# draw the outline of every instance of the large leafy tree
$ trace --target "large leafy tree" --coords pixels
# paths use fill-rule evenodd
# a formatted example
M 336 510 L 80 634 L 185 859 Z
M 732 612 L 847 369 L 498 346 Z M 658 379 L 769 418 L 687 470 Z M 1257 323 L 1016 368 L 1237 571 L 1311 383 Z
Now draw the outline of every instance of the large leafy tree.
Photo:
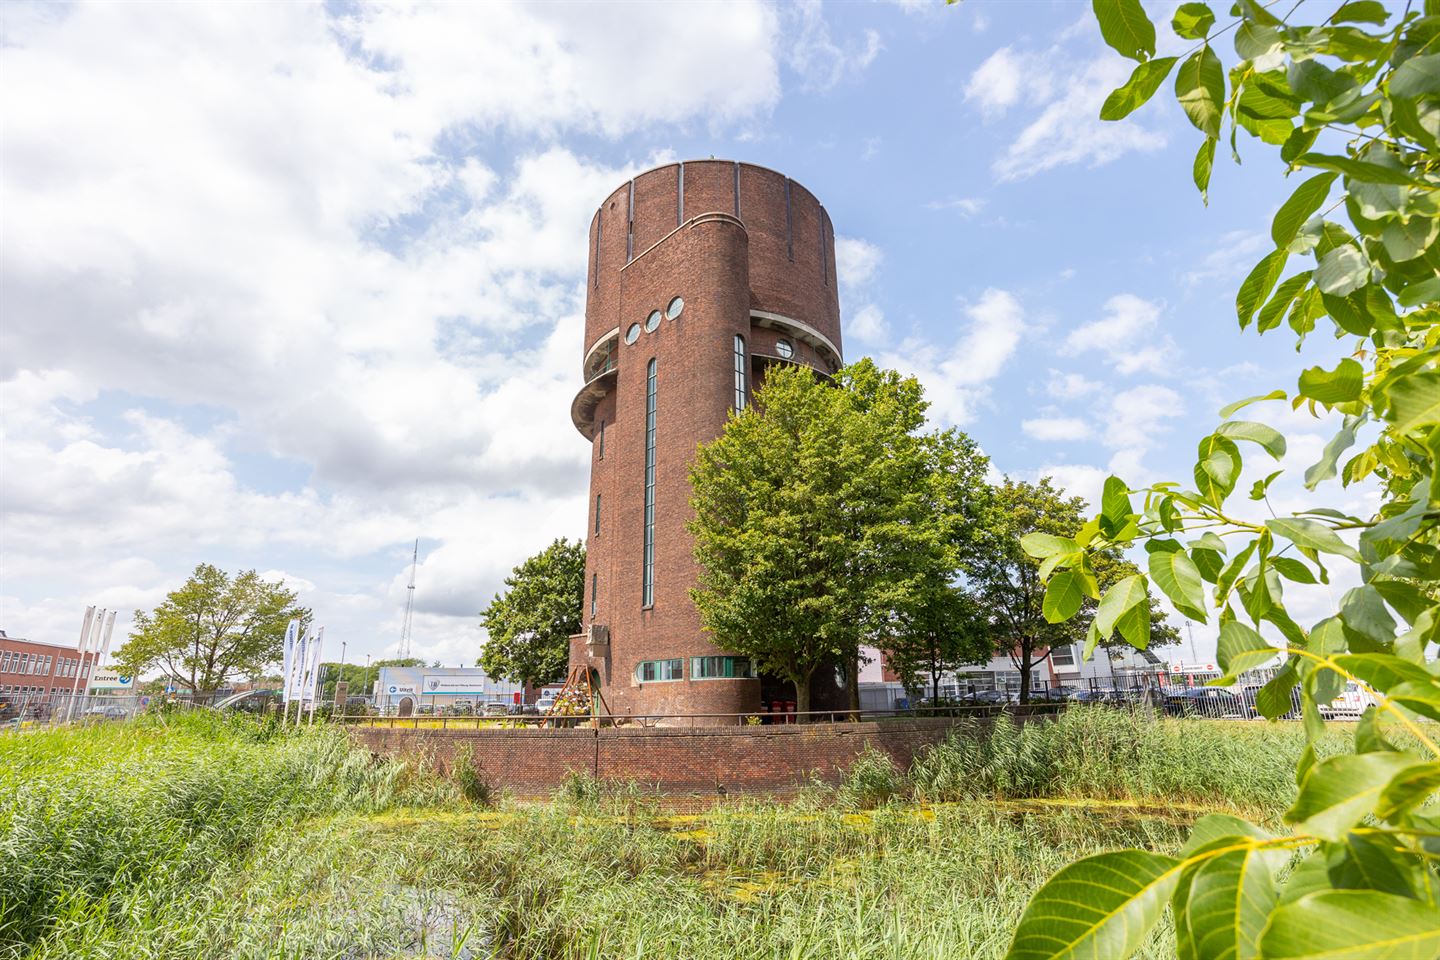
M 586 551 L 583 543 L 560 538 L 513 569 L 504 582 L 505 590 L 497 594 L 479 617 L 489 636 L 481 652 L 478 662 L 490 677 L 534 686 L 564 679 L 569 653 L 569 638 L 581 631 Z
M 126 671 L 136 674 L 158 669 L 165 679 L 201 694 L 213 693 L 236 675 L 257 676 L 282 659 L 283 638 L 289 620 L 298 618 L 308 626 L 311 611 L 297 604 L 297 594 L 280 583 L 265 582 L 252 570 L 231 576 L 216 566 L 201 563 L 183 586 L 172 592 L 152 612 L 135 612 L 132 632 L 115 657 Z
M 990 658 L 992 647 L 988 626 L 982 618 L 980 605 L 963 587 L 952 582 L 942 572 L 937 574 L 915 591 L 911 601 L 896 612 L 894 629 L 879 642 L 888 665 L 905 683 L 907 691 L 913 694 L 921 688 L 920 679 L 929 680 L 930 697 L 937 698 L 941 676 L 967 665 L 983 663 Z
M 924 395 L 918 382 L 864 360 L 838 372 L 832 384 L 802 367 L 774 367 L 749 407 L 730 418 L 720 438 L 701 447 L 692 468 L 695 553 L 703 571 L 693 595 L 703 623 L 723 649 L 754 658 L 762 670 L 794 683 L 798 710 L 809 710 L 811 677 L 823 666 L 838 662 L 856 665 L 861 644 L 893 633 L 897 612 L 913 606 L 915 595 L 954 569 L 957 552 L 985 495 L 985 460 L 970 439 L 955 431 L 926 431 Z
M 1180 5 L 1171 27 L 1194 46 L 1181 57 L 1155 58 L 1155 29 L 1137 0 L 1094 0 L 1103 36 L 1116 51 L 1139 62 L 1130 81 L 1107 99 L 1101 117 L 1118 120 L 1151 98 L 1173 69 L 1178 102 L 1204 137 L 1193 170 L 1203 192 L 1226 121 L 1233 150 L 1240 130 L 1279 151 L 1283 172 L 1299 181 L 1279 203 L 1270 228 L 1274 246 L 1245 278 L 1236 298 L 1238 324 L 1262 334 L 1287 326 L 1298 341 L 1322 327 L 1339 345 L 1330 362 L 1305 370 L 1294 384 L 1225 407 L 1220 425 L 1200 442 L 1192 483 L 1160 483 L 1133 490 L 1113 477 L 1100 514 L 1069 540 L 1027 541 L 1058 591 L 1100 551 L 1142 543 L 1149 554 L 1149 576 L 1188 618 L 1219 621 L 1218 658 L 1229 684 L 1246 668 L 1278 659 L 1283 668 L 1259 693 L 1256 706 L 1271 718 L 1287 712 L 1297 689 L 1308 742 L 1297 760 L 1298 794 L 1278 832 L 1223 814 L 1201 819 L 1179 858 L 1138 850 L 1099 855 L 1066 867 L 1039 891 L 1020 920 L 1011 957 L 1131 955 L 1170 903 L 1182 957 L 1432 957 L 1440 953 L 1435 794 L 1440 775 L 1440 671 L 1434 658 L 1440 634 L 1440 463 L 1440 3 L 1428 0 L 1393 9 L 1375 1 L 1269 6 L 1241 0 L 1224 23 L 1203 2 Z M 1286 440 L 1270 426 L 1232 417 L 1248 404 L 1283 401 L 1315 415 L 1339 415 L 1339 430 L 1303 478 L 1306 489 L 1368 481 L 1377 492 L 1375 512 L 1355 517 L 1317 500 L 1305 510 L 1278 516 L 1266 499 L 1277 473 L 1253 483 L 1247 500 L 1233 496 L 1247 454 L 1282 457 Z M 1320 759 L 1312 746 L 1325 727 L 1319 710 L 1350 683 L 1374 699 L 1354 729 L 1354 752 Z M 1286 590 L 1334 577 L 1353 582 L 1330 615 L 1309 626 L 1295 622 L 1287 607 Z M 1104 594 L 1089 640 L 1099 642 L 1131 615 L 1136 591 L 1116 585 Z M 1231 37 L 1238 60 L 1227 72 L 1216 46 Z
M 1021 538 L 1032 537 L 1032 542 L 1069 541 L 1084 524 L 1085 500 L 1066 496 L 1044 477 L 1036 485 L 1007 478 L 996 488 L 993 510 L 982 530 L 983 538 L 968 565 L 968 586 L 985 624 L 990 653 L 1009 658 L 1020 674 L 1020 700 L 1029 701 L 1034 670 L 1059 646 L 1082 643 L 1097 612 L 1099 589 L 1121 581 L 1135 582 L 1136 568 L 1112 549 L 1094 554 L 1085 571 L 1076 571 L 1067 588 L 1047 591 L 1044 576 L 1048 571 L 1022 549 Z M 1140 649 L 1177 642 L 1179 634 L 1165 622 L 1165 614 L 1141 586 L 1141 595 L 1147 602 L 1136 604 L 1126 627 Z

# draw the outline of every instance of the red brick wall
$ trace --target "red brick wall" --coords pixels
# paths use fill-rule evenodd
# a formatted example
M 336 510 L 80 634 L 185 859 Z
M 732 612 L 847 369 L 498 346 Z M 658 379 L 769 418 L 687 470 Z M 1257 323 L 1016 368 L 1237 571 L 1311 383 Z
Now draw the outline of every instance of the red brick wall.
M 673 794 L 786 793 L 815 777 L 835 783 L 868 745 L 887 754 L 904 770 L 923 749 L 942 740 L 959 721 L 937 718 L 875 722 L 737 727 L 477 730 L 351 728 L 354 740 L 375 752 L 403 758 L 429 758 L 445 772 L 452 770 L 458 751 L 466 747 L 492 784 L 522 797 L 547 796 L 573 771 L 608 780 L 631 781 Z

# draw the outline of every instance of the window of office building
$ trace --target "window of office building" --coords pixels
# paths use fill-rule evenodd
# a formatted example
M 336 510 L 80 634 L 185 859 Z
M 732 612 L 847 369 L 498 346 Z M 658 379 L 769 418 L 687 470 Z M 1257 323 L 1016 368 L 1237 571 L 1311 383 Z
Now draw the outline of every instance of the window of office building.
M 647 368 L 644 497 L 642 570 L 642 605 L 647 607 L 653 605 L 654 563 L 654 549 L 656 429 L 656 360 L 652 357 Z
M 746 345 L 743 336 L 738 335 L 734 336 L 734 410 L 739 411 L 745 409 L 747 396 L 746 357 Z
M 751 658 L 730 656 L 691 657 L 691 680 L 727 678 L 755 678 L 757 674 Z
M 640 683 L 683 680 L 683 659 L 670 659 L 647 661 L 643 661 L 637 665 L 635 673 L 636 678 Z

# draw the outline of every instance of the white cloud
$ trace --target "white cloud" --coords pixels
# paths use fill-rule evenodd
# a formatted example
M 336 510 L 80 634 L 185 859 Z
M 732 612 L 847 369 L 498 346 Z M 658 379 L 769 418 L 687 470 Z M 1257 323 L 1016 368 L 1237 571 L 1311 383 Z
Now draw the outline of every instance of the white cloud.
M 1181 274 L 1181 280 L 1188 288 L 1214 282 L 1237 280 L 1251 269 L 1258 260 L 1274 246 L 1268 235 L 1246 230 L 1227 232 L 1216 242 L 1212 251 L 1204 257 L 1196 268 Z
M 1040 58 L 1016 52 L 1010 45 L 995 51 L 972 73 L 963 91 L 965 100 L 974 103 L 987 118 L 999 117 L 1024 99 L 1034 102 L 1042 102 L 1050 95 L 1051 77 Z
M 1064 400 L 1074 400 L 1095 394 L 1104 386 L 1097 381 L 1090 380 L 1078 373 L 1064 373 L 1051 369 L 1046 385 L 1046 392 L 1054 398 Z
M 1008 291 L 992 288 L 986 290 L 979 301 L 964 309 L 969 321 L 957 342 L 944 347 L 916 338 L 906 339 L 895 351 L 882 354 L 878 359 L 883 364 L 918 376 L 924 384 L 935 416 L 950 424 L 966 424 L 974 418 L 977 407 L 988 398 L 988 383 L 997 377 L 1015 351 L 1027 328 L 1024 311 L 1018 299 Z
M 845 287 L 856 288 L 864 286 L 873 280 L 884 258 L 882 250 L 878 246 L 863 239 L 837 235 L 835 243 L 836 270 L 840 284 Z
M 610 137 L 664 123 L 738 126 L 766 116 L 779 97 L 778 16 L 766 3 L 724 6 L 624 5 L 619 7 L 182 5 L 170 9 L 79 5 L 6 18 L 0 201 L 7 221 L 0 259 L 6 318 L 0 329 L 0 478 L 5 506 L 0 622 L 16 634 L 70 636 L 85 603 L 152 606 L 200 560 L 280 572 L 307 586 L 306 602 L 354 641 L 398 637 L 398 607 L 386 581 L 408 567 L 410 537 L 426 538 L 416 649 L 448 654 L 476 644 L 475 612 L 517 559 L 583 524 L 586 447 L 567 420 L 581 349 L 585 235 L 597 200 L 654 156 L 608 166 L 544 143 L 561 130 Z M 466 147 L 502 133 L 526 138 L 503 165 L 480 161 Z M 354 572 L 357 558 L 386 567 L 386 576 Z M 666 36 L 636 57 L 636 36 Z
M 986 205 L 986 200 L 982 198 L 970 197 L 931 201 L 925 205 L 928 209 L 937 210 L 953 210 L 960 214 L 963 218 L 968 219 L 980 213 Z
M 1083 419 L 1071 417 L 1044 417 L 1022 420 L 1021 427 L 1023 432 L 1035 439 L 1046 442 L 1056 442 L 1077 441 L 1087 439 L 1091 432 L 1090 425 Z
M 888 336 L 889 329 L 882 310 L 874 304 L 866 304 L 850 315 L 846 330 L 847 339 L 852 338 L 863 343 L 879 343 Z
M 801 78 L 803 88 L 810 91 L 829 91 L 847 77 L 860 74 L 874 61 L 883 48 L 879 33 L 871 28 L 863 31 L 863 43 L 837 43 L 832 39 L 829 26 L 824 17 L 820 0 L 800 0 L 787 9 L 793 22 L 794 36 L 789 48 L 787 63 Z
M 1161 304 L 1130 294 L 1119 294 L 1106 301 L 1102 318 L 1076 328 L 1066 338 L 1066 348 L 1073 352 L 1098 351 L 1105 355 L 1118 374 L 1129 375 L 1141 372 L 1164 375 L 1172 372 L 1179 351 L 1170 335 L 1158 333 Z
M 1117 393 L 1110 399 L 1108 417 L 1102 438 L 1107 445 L 1118 448 L 1142 447 L 1156 435 L 1168 429 L 1167 421 L 1183 416 L 1185 409 L 1183 400 L 1177 392 L 1168 387 L 1152 384 L 1145 384 Z

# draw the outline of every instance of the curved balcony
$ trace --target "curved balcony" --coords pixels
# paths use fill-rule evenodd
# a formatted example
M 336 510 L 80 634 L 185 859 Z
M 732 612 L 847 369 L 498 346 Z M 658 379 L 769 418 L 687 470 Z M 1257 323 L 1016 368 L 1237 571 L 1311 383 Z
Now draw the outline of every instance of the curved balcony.
M 572 422 L 580 433 L 588 440 L 594 440 L 596 426 L 595 412 L 601 400 L 614 390 L 618 376 L 618 364 L 612 361 L 605 366 L 582 386 L 572 401 L 571 410 Z

